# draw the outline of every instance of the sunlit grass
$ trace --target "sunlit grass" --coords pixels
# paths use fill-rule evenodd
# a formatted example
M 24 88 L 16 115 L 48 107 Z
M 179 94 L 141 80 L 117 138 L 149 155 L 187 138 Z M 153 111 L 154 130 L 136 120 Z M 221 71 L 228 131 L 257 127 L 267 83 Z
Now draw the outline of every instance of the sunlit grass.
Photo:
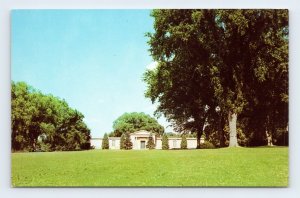
M 231 148 L 204 150 L 147 150 L 141 151 L 133 150 L 127 151 L 99 150 L 76 152 L 27 153 L 12 153 L 12 185 L 15 186 L 288 186 L 288 147 L 271 147 L 269 148 Z

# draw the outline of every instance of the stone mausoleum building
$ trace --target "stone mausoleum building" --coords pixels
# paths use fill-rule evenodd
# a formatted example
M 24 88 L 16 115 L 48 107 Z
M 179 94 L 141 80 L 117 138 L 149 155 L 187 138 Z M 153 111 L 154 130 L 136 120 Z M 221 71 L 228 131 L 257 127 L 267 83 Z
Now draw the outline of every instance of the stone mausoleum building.
M 150 134 L 150 132 L 143 130 L 141 130 L 130 134 L 131 141 L 133 145 L 133 149 L 138 150 L 147 149 L 146 147 Z M 169 145 L 169 149 L 180 149 L 181 141 L 181 137 L 168 137 Z M 120 137 L 109 137 L 109 149 L 120 149 Z M 101 149 L 102 147 L 102 139 L 104 138 L 92 138 L 91 141 L 91 146 L 94 146 L 96 150 L 97 149 Z M 162 138 L 154 134 L 152 134 L 155 145 L 155 149 L 162 149 Z M 187 138 L 187 148 L 190 149 L 195 149 L 197 145 L 197 139 L 195 138 Z M 204 144 L 204 138 L 201 138 L 200 142 Z

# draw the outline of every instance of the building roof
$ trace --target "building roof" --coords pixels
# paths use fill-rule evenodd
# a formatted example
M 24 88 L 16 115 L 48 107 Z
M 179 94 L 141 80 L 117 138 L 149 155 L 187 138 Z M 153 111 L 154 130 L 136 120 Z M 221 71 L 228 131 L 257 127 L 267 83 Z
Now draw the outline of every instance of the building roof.
M 116 140 L 120 139 L 120 137 L 109 137 L 109 139 Z
M 121 137 L 108 137 L 108 139 L 117 140 L 121 139 L 119 138 Z M 91 140 L 103 140 L 103 138 L 91 138 Z
M 130 135 L 134 134 L 132 135 L 145 135 L 149 136 L 150 134 L 151 133 L 145 130 L 140 130 L 135 132 L 131 134 Z
M 180 140 L 183 138 L 179 137 L 168 137 L 168 140 Z M 185 138 L 188 140 L 195 140 L 198 138 Z M 161 137 L 156 138 L 159 140 L 160 140 L 163 138 Z M 205 139 L 203 137 L 199 139 Z
M 141 131 L 137 131 L 135 132 L 130 134 L 130 136 L 143 137 L 149 137 L 151 133 L 145 130 L 139 130 Z

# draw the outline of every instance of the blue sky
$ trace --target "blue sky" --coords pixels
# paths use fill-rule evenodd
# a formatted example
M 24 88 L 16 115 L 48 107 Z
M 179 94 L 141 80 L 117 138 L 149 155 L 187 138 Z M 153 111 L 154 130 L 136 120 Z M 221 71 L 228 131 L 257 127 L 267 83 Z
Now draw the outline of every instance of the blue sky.
M 148 51 L 146 32 L 153 31 L 153 18 L 149 16 L 151 10 L 13 10 L 12 15 L 12 81 L 24 81 L 46 94 L 50 93 L 66 100 L 71 107 L 77 109 L 85 115 L 85 121 L 90 129 L 93 137 L 101 137 L 106 132 L 112 131 L 112 124 L 115 119 L 125 112 L 144 112 L 152 116 L 156 106 L 151 104 L 150 100 L 144 97 L 146 86 L 142 79 L 142 75 L 149 65 L 153 65 L 153 61 Z M 163 117 L 158 120 L 165 128 L 168 124 Z M 166 131 L 173 131 L 170 127 Z

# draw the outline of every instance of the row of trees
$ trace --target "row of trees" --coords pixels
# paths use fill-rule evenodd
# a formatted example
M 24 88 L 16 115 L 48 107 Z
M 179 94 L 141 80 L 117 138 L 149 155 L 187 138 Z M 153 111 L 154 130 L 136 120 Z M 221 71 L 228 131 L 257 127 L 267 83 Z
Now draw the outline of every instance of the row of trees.
M 35 151 L 40 150 L 45 151 L 68 150 L 73 150 L 90 149 L 90 131 L 87 126 L 83 121 L 84 115 L 76 110 L 69 107 L 66 101 L 60 99 L 51 95 L 45 95 L 23 82 L 12 82 L 11 87 L 11 107 L 12 149 L 14 151 Z
M 144 80 L 147 85 L 145 96 L 158 103 L 158 107 L 156 111 L 157 116 L 163 115 L 176 126 L 176 130 L 186 132 L 190 131 L 197 134 L 197 147 L 200 148 L 200 139 L 204 131 L 214 144 L 222 147 L 228 145 L 234 147 L 240 144 L 248 146 L 265 145 L 267 136 L 277 140 L 277 144 L 287 144 L 288 134 L 287 128 L 288 121 L 288 10 L 172 10 L 168 10 L 155 10 L 151 13 L 154 18 L 154 33 L 148 33 L 151 56 L 157 63 L 157 67 L 144 73 Z

